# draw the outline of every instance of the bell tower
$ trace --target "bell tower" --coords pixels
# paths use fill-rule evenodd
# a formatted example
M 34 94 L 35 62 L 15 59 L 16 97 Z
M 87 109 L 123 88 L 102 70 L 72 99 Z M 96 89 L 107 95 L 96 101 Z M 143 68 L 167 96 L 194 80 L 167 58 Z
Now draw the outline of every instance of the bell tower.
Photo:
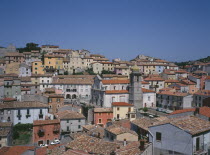
M 135 65 L 135 66 L 131 68 L 132 72 L 130 75 L 130 79 L 129 94 L 129 103 L 134 105 L 135 108 L 138 109 L 143 107 L 143 96 L 141 83 L 142 79 L 142 75 L 139 70 L 139 67 Z

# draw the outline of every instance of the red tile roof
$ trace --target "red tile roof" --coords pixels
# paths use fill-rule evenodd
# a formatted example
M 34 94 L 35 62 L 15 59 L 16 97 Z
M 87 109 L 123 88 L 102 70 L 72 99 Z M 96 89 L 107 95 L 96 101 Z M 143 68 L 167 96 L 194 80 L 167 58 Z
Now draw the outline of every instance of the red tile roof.
M 124 102 L 114 102 L 113 101 L 112 106 L 133 106 L 133 104 L 131 104 Z
M 155 91 L 143 88 L 142 87 L 142 92 L 145 93 L 155 93 Z
M 108 90 L 104 92 L 107 94 L 125 94 L 126 93 L 127 95 L 128 91 L 126 90 Z
M 5 151 L 2 151 L 0 150 L 1 155 L 19 155 L 23 153 L 28 150 L 33 150 L 36 148 L 33 146 L 13 146 L 9 147 L 5 147 L 8 148 L 3 150 Z
M 207 75 L 206 80 L 210 80 L 210 76 L 208 76 Z
M 120 80 L 116 79 L 113 79 L 109 80 L 102 80 L 102 83 L 105 84 L 129 84 L 129 80 Z
M 54 124 L 58 124 L 61 122 L 57 119 L 53 119 L 55 120 L 35 120 L 33 123 L 34 126 L 39 125 L 43 125 Z
M 195 108 L 189 108 L 191 109 L 187 109 L 177 110 L 169 114 L 171 115 L 183 113 L 188 112 L 194 112 L 195 110 Z
M 210 107 L 200 107 L 199 110 L 199 114 L 203 115 L 207 117 L 210 117 Z

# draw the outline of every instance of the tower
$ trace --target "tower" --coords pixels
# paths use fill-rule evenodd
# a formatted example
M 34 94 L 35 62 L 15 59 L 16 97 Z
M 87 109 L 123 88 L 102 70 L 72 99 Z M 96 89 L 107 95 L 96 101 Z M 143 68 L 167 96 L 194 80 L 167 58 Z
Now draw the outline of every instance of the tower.
M 138 66 L 135 66 L 131 68 L 132 72 L 130 75 L 130 79 L 129 94 L 129 103 L 134 105 L 135 108 L 138 109 L 143 107 L 143 96 L 141 84 L 142 79 L 142 75 L 139 70 Z

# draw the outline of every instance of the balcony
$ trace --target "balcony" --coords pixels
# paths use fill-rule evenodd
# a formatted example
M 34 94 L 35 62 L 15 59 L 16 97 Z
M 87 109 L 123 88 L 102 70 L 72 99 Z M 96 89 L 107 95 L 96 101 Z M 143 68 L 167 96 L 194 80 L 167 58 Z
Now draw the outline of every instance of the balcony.
M 17 117 L 22 117 L 22 115 L 20 114 L 18 114 Z

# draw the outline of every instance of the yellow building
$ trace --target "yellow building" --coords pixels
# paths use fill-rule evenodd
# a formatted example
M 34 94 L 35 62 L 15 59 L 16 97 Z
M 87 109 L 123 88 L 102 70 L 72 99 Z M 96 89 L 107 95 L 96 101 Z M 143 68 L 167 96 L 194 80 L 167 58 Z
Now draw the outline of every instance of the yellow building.
M 64 57 L 60 55 L 44 55 L 44 67 L 48 69 L 63 69 L 63 63 Z
M 5 73 L 8 74 L 15 74 L 19 75 L 19 71 L 20 63 L 18 62 L 11 62 L 10 64 L 6 64 Z
M 42 65 L 42 61 L 36 61 L 32 62 L 32 74 L 45 74 L 44 67 L 44 65 Z
M 131 104 L 124 102 L 114 102 L 112 103 L 113 113 L 113 118 L 116 119 L 130 119 L 131 121 L 135 119 L 136 119 L 136 114 L 134 110 L 134 106 Z

